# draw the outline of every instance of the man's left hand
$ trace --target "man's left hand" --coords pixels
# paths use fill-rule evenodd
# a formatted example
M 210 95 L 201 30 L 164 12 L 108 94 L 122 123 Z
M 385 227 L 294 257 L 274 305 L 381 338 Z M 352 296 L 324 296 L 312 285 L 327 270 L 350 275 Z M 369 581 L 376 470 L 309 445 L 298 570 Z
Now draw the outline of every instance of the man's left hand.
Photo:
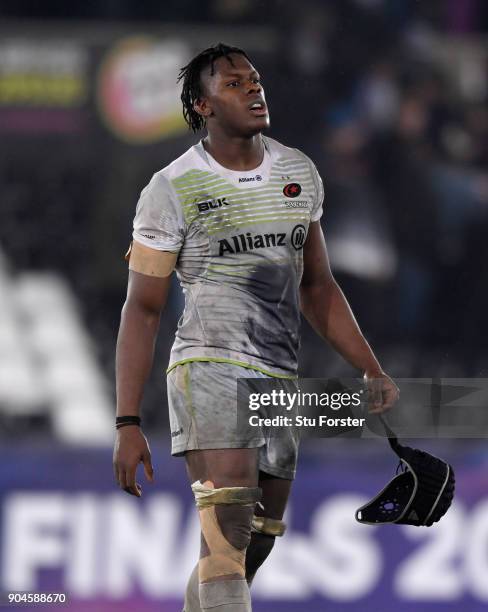
M 364 380 L 367 386 L 368 392 L 368 409 L 371 414 L 380 414 L 392 408 L 399 398 L 399 388 L 387 374 L 383 372 L 370 372 L 366 371 L 364 375 Z

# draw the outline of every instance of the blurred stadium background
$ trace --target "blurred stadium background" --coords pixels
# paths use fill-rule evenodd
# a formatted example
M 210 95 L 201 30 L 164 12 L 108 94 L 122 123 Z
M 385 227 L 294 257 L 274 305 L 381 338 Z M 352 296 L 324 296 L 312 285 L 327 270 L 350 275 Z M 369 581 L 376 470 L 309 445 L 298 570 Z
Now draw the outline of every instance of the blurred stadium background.
M 395 377 L 488 377 L 487 333 L 488 191 L 488 4 L 482 0 L 289 0 L 197 0 L 74 2 L 3 0 L 0 6 L 0 401 L 1 590 L 68 592 L 70 611 L 179 612 L 185 583 L 197 553 L 198 531 L 182 461 L 169 458 L 164 369 L 183 300 L 176 284 L 162 322 L 154 372 L 144 400 L 143 415 L 154 456 L 157 482 L 140 502 L 117 491 L 112 480 L 114 345 L 128 275 L 123 256 L 130 240 L 132 219 L 138 195 L 153 173 L 181 154 L 196 139 L 183 124 L 175 75 L 194 53 L 219 40 L 245 48 L 261 71 L 271 111 L 272 136 L 311 155 L 324 178 L 327 197 L 323 224 L 335 273 L 386 370 Z M 289 532 L 258 577 L 254 587 L 256 611 L 482 611 L 488 606 L 488 457 L 482 440 L 424 442 L 457 467 L 459 491 L 456 507 L 435 529 L 369 528 L 354 523 L 354 510 L 393 474 L 394 461 L 383 440 L 324 440 L 305 443 L 288 518 Z M 300 374 L 309 377 L 354 375 L 346 364 L 318 341 L 304 324 Z

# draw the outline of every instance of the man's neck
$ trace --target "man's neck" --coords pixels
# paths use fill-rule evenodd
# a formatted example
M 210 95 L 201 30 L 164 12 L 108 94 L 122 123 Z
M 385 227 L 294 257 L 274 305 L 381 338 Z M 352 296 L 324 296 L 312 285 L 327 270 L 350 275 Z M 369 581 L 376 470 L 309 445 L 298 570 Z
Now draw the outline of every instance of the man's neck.
M 249 138 L 235 137 L 234 138 L 213 133 L 209 133 L 203 140 L 203 145 L 205 149 L 219 164 L 228 169 L 246 171 L 255 169 L 262 163 L 264 155 L 264 145 L 261 134 L 257 134 Z

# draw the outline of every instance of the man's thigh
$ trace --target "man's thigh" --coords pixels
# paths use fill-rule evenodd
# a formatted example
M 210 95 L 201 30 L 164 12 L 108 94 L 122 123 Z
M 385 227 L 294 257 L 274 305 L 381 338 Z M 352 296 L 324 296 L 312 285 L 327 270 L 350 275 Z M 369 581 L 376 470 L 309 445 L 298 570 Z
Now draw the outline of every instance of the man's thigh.
M 203 483 L 210 481 L 215 488 L 228 487 L 258 487 L 259 474 L 258 465 L 258 448 L 230 448 L 228 449 L 206 449 L 186 451 L 185 456 L 188 475 L 192 483 L 198 480 Z

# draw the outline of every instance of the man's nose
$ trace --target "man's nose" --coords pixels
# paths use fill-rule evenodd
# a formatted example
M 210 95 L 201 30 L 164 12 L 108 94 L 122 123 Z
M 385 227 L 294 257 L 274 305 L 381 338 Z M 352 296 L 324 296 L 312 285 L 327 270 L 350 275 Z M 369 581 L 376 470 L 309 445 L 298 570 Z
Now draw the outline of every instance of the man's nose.
M 248 89 L 248 93 L 260 93 L 262 90 L 260 83 L 256 83 L 252 81 L 249 81 Z

